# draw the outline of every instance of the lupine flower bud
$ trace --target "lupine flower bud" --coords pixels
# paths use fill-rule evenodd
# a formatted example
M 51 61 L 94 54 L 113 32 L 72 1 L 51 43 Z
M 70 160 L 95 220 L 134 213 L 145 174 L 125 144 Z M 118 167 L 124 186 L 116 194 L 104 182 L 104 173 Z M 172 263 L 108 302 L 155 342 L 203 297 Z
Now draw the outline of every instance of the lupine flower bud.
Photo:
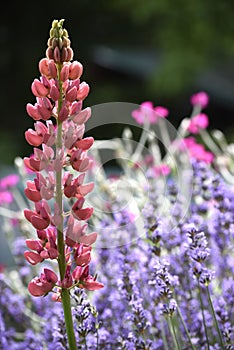
M 77 141 L 75 144 L 76 147 L 79 148 L 84 149 L 82 150 L 87 150 L 93 145 L 94 141 L 93 137 L 88 137 Z
M 32 117 L 35 120 L 40 120 L 41 118 L 41 116 L 38 110 L 37 105 L 33 105 L 29 103 L 28 103 L 26 107 L 27 112 L 31 118 Z
M 51 78 L 56 78 L 57 76 L 57 70 L 56 66 L 54 62 L 54 60 L 50 60 L 46 58 L 44 58 L 40 60 L 39 65 L 39 69 L 41 74 L 46 76 L 46 77 L 50 79 Z
M 61 81 L 65 82 L 69 77 L 69 64 L 64 64 L 62 68 L 60 73 L 60 77 Z
M 77 99 L 79 100 L 83 100 L 88 96 L 90 88 L 88 84 L 86 82 L 82 82 L 79 87 L 79 89 L 77 93 Z
M 43 136 L 41 135 L 37 135 L 39 134 L 35 131 L 31 129 L 28 129 L 25 133 L 25 138 L 30 145 L 35 146 L 39 146 L 41 145 L 43 141 Z
M 54 83 L 51 87 L 50 92 L 50 97 L 55 101 L 59 100 L 60 96 L 60 94 L 59 90 L 55 84 Z
M 52 28 L 50 31 L 50 38 L 48 41 L 48 48 L 46 53 L 48 58 L 51 59 L 55 59 L 53 60 L 57 63 L 69 62 L 72 58 L 73 56 L 73 52 L 70 46 L 70 40 L 68 39 L 68 35 L 67 31 L 63 28 L 63 24 L 64 20 L 54 20 L 52 24 Z
M 49 91 L 49 90 L 48 86 L 45 86 L 42 82 L 37 79 L 35 79 L 32 84 L 31 88 L 33 93 L 36 97 L 46 97 L 48 95 Z
M 71 63 L 69 67 L 69 79 L 74 80 L 81 77 L 81 76 L 83 72 L 83 66 L 80 62 L 76 61 L 75 61 Z

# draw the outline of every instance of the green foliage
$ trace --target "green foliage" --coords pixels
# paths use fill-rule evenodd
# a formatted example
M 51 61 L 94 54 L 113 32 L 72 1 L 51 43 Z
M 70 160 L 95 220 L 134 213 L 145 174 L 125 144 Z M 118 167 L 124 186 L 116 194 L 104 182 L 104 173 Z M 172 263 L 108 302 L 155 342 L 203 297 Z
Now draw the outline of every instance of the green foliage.
M 145 34 L 145 44 L 152 47 L 162 55 L 162 66 L 160 66 L 160 72 L 154 71 L 151 81 L 152 89 L 158 87 L 163 90 L 165 94 L 176 94 L 186 87 L 194 78 L 196 74 L 207 68 L 215 68 L 221 61 L 225 66 L 225 61 L 229 60 L 234 57 L 234 23 L 233 19 L 234 7 L 234 1 L 213 1 L 209 0 L 205 1 L 201 0 L 192 1 L 180 0 L 176 1 L 164 0 L 113 0 L 109 6 L 120 14 L 127 13 L 129 18 L 138 29 L 144 30 Z

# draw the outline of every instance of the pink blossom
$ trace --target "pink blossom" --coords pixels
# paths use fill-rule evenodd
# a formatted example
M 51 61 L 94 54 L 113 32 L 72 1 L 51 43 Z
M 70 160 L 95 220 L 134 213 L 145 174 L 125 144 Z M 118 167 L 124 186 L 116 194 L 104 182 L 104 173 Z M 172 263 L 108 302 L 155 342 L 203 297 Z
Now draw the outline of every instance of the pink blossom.
M 64 121 L 68 118 L 69 114 L 69 109 L 67 104 L 66 101 L 63 101 L 62 107 L 60 111 L 59 112 L 58 117 L 60 121 Z
M 203 161 L 209 164 L 210 163 L 214 160 L 214 155 L 210 152 L 205 150 L 204 146 L 200 144 L 199 145 L 193 137 L 184 138 L 181 145 L 183 150 L 184 146 L 188 151 L 189 152 L 191 157 L 201 161 Z
M 68 81 L 67 80 L 69 77 L 69 63 L 66 64 L 64 64 L 61 70 L 60 74 L 60 78 L 62 82 Z
M 26 259 L 30 264 L 35 265 L 43 261 L 44 260 L 39 253 L 36 252 L 26 251 L 24 252 L 24 256 Z
M 75 282 L 79 281 L 80 278 L 82 274 L 83 270 L 82 266 L 76 266 L 76 267 L 73 271 L 72 273 L 72 277 Z
M 55 83 L 51 83 L 50 96 L 53 100 L 54 101 L 58 101 L 60 97 L 60 92 L 58 88 Z
M 55 128 L 53 124 L 52 124 L 50 120 L 46 121 L 46 125 L 41 122 L 37 121 L 38 122 L 34 123 L 35 130 L 31 129 L 28 129 L 25 133 L 25 138 L 30 145 L 38 147 L 39 146 L 43 143 L 44 143 L 48 146 L 53 146 L 55 141 Z
M 39 65 L 39 69 L 41 74 L 47 76 L 47 78 L 56 78 L 57 76 L 57 69 L 54 61 L 52 60 L 46 59 L 48 58 L 44 58 L 40 60 Z
M 26 187 L 24 191 L 27 198 L 34 202 L 37 202 L 41 200 L 42 198 L 40 192 L 36 187 L 35 182 L 29 181 L 25 184 L 27 184 L 27 189 Z
M 74 146 L 83 150 L 87 150 L 92 147 L 92 146 L 94 142 L 94 141 L 93 137 L 87 137 L 85 138 L 84 138 L 75 142 Z
M 161 106 L 157 106 L 156 108 L 155 106 L 155 111 L 159 118 L 164 118 L 168 116 L 169 112 L 167 108 Z
M 35 211 L 27 209 L 24 210 L 24 214 L 26 219 L 31 222 L 32 225 L 38 230 L 42 230 L 48 227 L 50 223 L 50 208 L 48 204 L 45 200 L 42 200 L 42 201 L 35 203 Z
M 90 166 L 90 161 L 88 157 L 87 158 L 85 152 L 83 152 L 82 154 L 81 149 L 76 149 L 78 150 L 73 151 L 71 155 L 70 160 L 71 165 L 73 168 L 74 169 L 80 172 L 84 172 L 88 170 Z
M 43 140 L 43 135 L 39 135 L 37 132 L 30 128 L 31 129 L 28 129 L 25 133 L 25 138 L 30 145 L 35 146 L 40 146 L 42 144 Z
M 86 123 L 91 116 L 91 108 L 88 107 L 81 111 L 79 111 L 79 106 L 78 104 L 74 105 L 73 103 L 71 111 L 71 117 L 74 123 L 80 125 Z
M 207 93 L 203 91 L 197 93 L 192 95 L 190 99 L 190 101 L 193 106 L 198 105 L 202 108 L 208 107 L 207 106 L 209 102 L 209 97 Z
M 58 279 L 57 275 L 56 275 L 52 270 L 44 268 L 44 273 L 41 273 L 40 277 L 36 277 L 32 279 L 30 283 L 28 285 L 28 289 L 31 295 L 37 297 L 45 295 L 52 290 Z
M 80 266 L 84 266 L 88 265 L 91 260 L 91 246 L 85 246 L 82 244 L 76 244 L 73 248 L 75 252 L 74 254 L 74 258 L 77 265 Z
M 34 148 L 34 155 L 30 156 L 29 158 L 25 157 L 23 161 L 24 161 L 25 166 L 31 170 L 36 172 L 40 171 L 44 169 L 51 170 L 53 169 L 53 161 L 54 153 L 53 149 L 45 144 L 42 145 L 42 150 L 40 149 Z
M 77 94 L 79 89 L 80 83 L 80 79 L 76 79 L 74 80 L 69 81 L 69 83 L 66 83 L 67 88 L 66 86 L 65 98 L 67 101 L 72 102 L 76 101 L 77 97 Z
M 158 106 L 154 108 L 153 104 L 151 101 L 147 101 L 142 103 L 138 109 L 133 111 L 132 113 L 132 117 L 136 120 L 137 123 L 142 125 L 144 124 L 146 120 L 151 124 L 153 124 L 157 123 L 160 118 L 162 118 L 167 117 L 169 112 L 166 108 L 159 106 Z
M 49 93 L 50 89 L 50 85 L 48 79 L 44 76 L 42 76 L 40 80 L 36 79 L 33 82 L 31 87 L 33 94 L 37 97 L 46 97 Z
M 88 226 L 88 224 L 74 219 L 75 218 L 71 215 L 70 215 L 68 220 L 68 224 L 66 232 L 66 244 L 71 247 L 74 247 L 76 243 L 81 243 L 87 246 L 87 245 L 91 245 L 96 241 L 97 237 L 97 233 L 95 232 L 89 233 L 91 234 L 86 235 L 86 231 Z
M 71 273 L 71 266 L 69 265 L 67 265 L 64 278 L 62 281 L 61 286 L 64 288 L 70 288 L 72 286 L 73 282 L 72 276 Z
M 83 66 L 80 62 L 76 61 L 74 61 L 70 64 L 69 69 L 69 79 L 74 80 L 81 77 L 81 76 L 83 72 Z
M 91 207 L 82 209 L 78 209 L 75 205 L 77 204 L 75 203 L 72 208 L 72 212 L 75 218 L 79 220 L 85 220 L 83 221 L 89 220 L 93 213 L 93 208 Z
M 201 113 L 191 118 L 190 122 L 188 126 L 188 131 L 194 134 L 198 134 L 201 129 L 203 129 L 207 128 L 209 124 L 209 120 L 207 115 L 205 113 Z
M 152 169 L 153 174 L 157 177 L 162 176 L 167 176 L 170 172 L 171 171 L 170 167 L 165 164 L 162 164 L 158 166 L 154 166 Z
M 0 205 L 5 204 L 9 204 L 13 202 L 13 194 L 12 196 L 11 192 L 6 191 L 2 191 L 1 193 L 0 191 Z
M 48 231 L 43 231 L 45 233 L 45 238 L 44 236 L 43 240 L 39 239 L 26 239 L 26 244 L 28 248 L 35 251 L 36 252 L 26 251 L 24 253 L 24 255 L 28 262 L 34 265 L 41 262 L 45 259 L 56 259 L 58 256 L 58 252 L 56 242 L 56 237 L 51 229 L 46 230 Z M 41 232 L 37 235 L 41 237 L 40 233 L 42 232 L 42 231 L 38 231 Z
M 89 266 L 86 266 L 83 271 L 81 275 L 79 280 L 80 282 L 79 286 L 80 288 L 84 288 L 91 291 L 98 290 L 104 287 L 105 286 L 101 283 L 96 281 L 96 278 L 91 276 L 89 273 Z
M 0 189 L 4 190 L 7 189 L 8 189 L 17 185 L 20 179 L 18 175 L 14 174 L 9 174 L 11 175 L 8 175 L 0 179 Z
M 88 84 L 86 82 L 82 82 L 79 86 L 79 88 L 77 94 L 77 99 L 79 100 L 83 100 L 88 96 L 90 88 Z

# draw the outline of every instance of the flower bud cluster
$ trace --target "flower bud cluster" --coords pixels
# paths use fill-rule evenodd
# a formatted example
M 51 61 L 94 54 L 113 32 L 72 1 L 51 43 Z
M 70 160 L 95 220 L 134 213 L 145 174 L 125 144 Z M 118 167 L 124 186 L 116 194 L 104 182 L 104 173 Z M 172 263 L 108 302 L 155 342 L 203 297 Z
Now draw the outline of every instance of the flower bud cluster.
M 33 81 L 31 88 L 37 101 L 34 105 L 28 104 L 26 108 L 29 115 L 35 121 L 34 129 L 28 129 L 25 133 L 25 137 L 28 143 L 34 147 L 34 153 L 29 157 L 24 158 L 24 165 L 36 175 L 33 181 L 27 181 L 25 192 L 26 197 L 34 203 L 34 209 L 25 209 L 24 216 L 37 231 L 37 239 L 27 239 L 26 243 L 29 250 L 24 253 L 25 257 L 30 264 L 35 265 L 47 259 L 60 261 L 60 280 L 52 270 L 45 269 L 41 276 L 33 279 L 29 284 L 29 290 L 32 295 L 39 296 L 47 294 L 56 286 L 59 292 L 55 295 L 54 299 L 58 300 L 62 288 L 70 288 L 77 286 L 91 290 L 102 288 L 102 284 L 89 274 L 89 265 L 91 258 L 92 245 L 98 236 L 96 232 L 86 235 L 89 220 L 93 212 L 93 207 L 84 208 L 85 196 L 92 191 L 94 183 L 85 183 L 85 174 L 91 167 L 92 163 L 87 153 L 95 140 L 91 137 L 84 137 L 85 123 L 91 116 L 91 108 L 82 109 L 82 102 L 89 93 L 89 86 L 85 82 L 79 83 L 83 70 L 81 63 L 76 61 L 70 62 L 73 54 L 66 30 L 62 28 L 63 20 L 59 21 L 54 21 L 50 33 L 49 46 L 47 50 L 47 58 L 43 58 L 38 65 L 42 77 Z M 64 201 L 73 201 L 71 212 L 64 214 Z M 61 267 L 64 263 L 63 272 L 61 275 Z M 56 120 L 52 123 L 51 117 Z
M 194 225 L 189 225 L 187 234 L 188 244 L 188 255 L 190 259 L 190 263 L 194 277 L 196 277 L 200 284 L 207 286 L 209 285 L 213 277 L 213 273 L 205 266 L 205 262 L 207 258 L 208 258 L 210 254 L 210 250 L 207 246 L 207 240 L 205 235 L 203 231 L 198 231 Z
M 70 41 L 66 29 L 63 29 L 63 24 L 64 20 L 54 20 L 52 24 L 52 27 L 50 31 L 50 37 L 48 41 L 48 48 L 46 52 L 48 58 L 53 60 L 57 63 L 65 62 L 69 62 L 73 57 L 73 52 L 70 46 Z
M 158 259 L 154 267 L 152 279 L 149 282 L 150 285 L 154 285 L 156 288 L 157 296 L 161 311 L 162 314 L 172 317 L 177 308 L 177 304 L 173 296 L 174 289 L 176 285 L 178 285 L 178 276 L 173 276 L 169 273 L 168 268 L 168 261 L 161 261 Z

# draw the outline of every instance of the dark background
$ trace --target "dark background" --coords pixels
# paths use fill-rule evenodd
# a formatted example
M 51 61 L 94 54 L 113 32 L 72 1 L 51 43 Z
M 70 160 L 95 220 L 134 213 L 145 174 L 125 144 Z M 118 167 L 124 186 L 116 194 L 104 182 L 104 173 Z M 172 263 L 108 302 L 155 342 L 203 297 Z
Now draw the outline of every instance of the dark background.
M 75 54 L 74 58 L 80 60 L 84 66 L 83 79 L 91 85 L 91 92 L 85 102 L 85 106 L 114 101 L 129 102 L 138 104 L 146 100 L 152 100 L 155 105 L 164 105 L 170 109 L 170 119 L 176 126 L 182 118 L 190 113 L 191 109 L 189 102 L 190 95 L 200 90 L 205 90 L 210 96 L 210 104 L 206 111 L 209 115 L 211 126 L 225 131 L 229 139 L 233 141 L 234 99 L 234 4 L 232 0 L 227 1 L 199 0 L 193 1 L 181 0 L 177 1 L 161 0 L 129 0 L 95 1 L 87 0 L 59 1 L 24 1 L 6 2 L 1 10 L 0 35 L 1 52 L 0 59 L 1 88 L 0 101 L 1 108 L 0 149 L 0 167 L 4 164 L 12 164 L 15 157 L 28 155 L 31 150 L 24 139 L 24 131 L 33 125 L 33 120 L 25 113 L 25 106 L 28 102 L 35 103 L 34 98 L 30 90 L 31 81 L 39 76 L 38 67 L 39 60 L 44 57 L 51 23 L 53 19 L 65 18 L 65 27 L 68 31 Z M 115 136 L 116 129 L 103 130 L 93 135 L 98 138 Z

